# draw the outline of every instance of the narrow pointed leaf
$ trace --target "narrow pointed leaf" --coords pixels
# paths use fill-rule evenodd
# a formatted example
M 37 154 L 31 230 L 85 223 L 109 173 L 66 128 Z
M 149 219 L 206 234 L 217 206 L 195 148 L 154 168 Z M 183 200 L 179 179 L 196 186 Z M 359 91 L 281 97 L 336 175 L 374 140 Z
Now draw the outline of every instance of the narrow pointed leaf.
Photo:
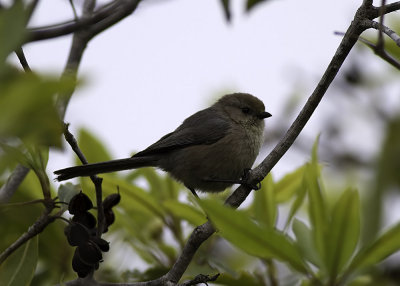
M 276 183 L 274 188 L 276 200 L 279 203 L 286 202 L 290 200 L 291 200 L 298 190 L 299 186 L 301 186 L 303 180 L 305 168 L 305 165 L 298 168 L 294 171 L 286 175 Z
M 353 260 L 349 268 L 348 272 L 361 269 L 375 264 L 380 262 L 389 256 L 400 250 L 400 223 L 385 232 L 378 238 L 368 246 L 367 246 L 360 250 Z
M 308 208 L 311 225 L 311 227 L 313 234 L 313 239 L 316 248 L 322 260 L 326 262 L 326 231 L 329 225 L 327 214 L 327 210 L 326 203 L 320 182 L 319 177 L 319 169 L 317 165 L 309 163 L 307 166 L 305 174 L 305 180 L 308 190 L 309 206 Z
M 271 175 L 270 174 L 262 181 L 262 188 L 254 193 L 255 195 L 253 205 L 256 220 L 261 222 L 270 227 L 274 227 L 275 225 L 277 214 L 277 206 L 275 200 L 274 183 Z
M 190 205 L 181 203 L 177 201 L 173 200 L 169 200 L 164 202 L 163 203 L 164 207 L 178 218 L 186 220 L 190 223 L 195 226 L 205 223 L 207 219 L 205 215 L 197 209 Z
M 311 230 L 305 223 L 295 218 L 292 225 L 292 229 L 296 237 L 296 244 L 300 250 L 301 253 L 304 258 L 319 268 L 321 265 L 321 261 L 313 243 L 313 235 Z
M 105 146 L 103 144 L 96 136 L 89 131 L 85 129 L 80 129 L 78 133 L 78 144 L 89 163 L 93 163 L 103 161 L 107 161 L 112 159 L 112 157 Z M 80 161 L 77 163 L 81 164 Z
M 223 205 L 213 200 L 202 200 L 200 203 L 212 222 L 218 230 L 220 235 L 242 250 L 252 255 L 264 258 L 275 258 L 288 264 L 293 268 L 302 273 L 308 273 L 308 269 L 301 256 L 298 250 L 293 244 L 292 240 L 281 232 L 269 227 L 262 227 L 258 225 L 245 214 Z
M 24 244 L 5 261 L 0 267 L 0 285 L 15 286 L 29 286 L 34 275 L 34 273 L 38 259 L 38 236 L 36 236 Z
M 356 248 L 359 239 L 360 231 L 360 205 L 358 192 L 348 188 L 342 195 L 334 207 L 332 215 L 332 223 L 330 224 L 329 231 L 327 252 L 328 256 L 328 270 L 331 277 L 331 281 L 334 281 L 348 261 Z
M 231 0 L 220 0 L 222 6 L 226 21 L 229 22 L 230 22 L 231 18 L 230 1 Z

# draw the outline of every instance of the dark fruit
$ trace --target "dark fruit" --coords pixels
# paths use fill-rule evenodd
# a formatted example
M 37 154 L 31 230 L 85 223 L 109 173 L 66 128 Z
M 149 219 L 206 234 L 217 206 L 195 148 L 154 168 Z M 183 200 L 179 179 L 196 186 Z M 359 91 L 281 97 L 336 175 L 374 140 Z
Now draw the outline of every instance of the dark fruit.
M 79 223 L 77 223 L 71 222 L 64 230 L 64 232 L 67 237 L 68 243 L 72 246 L 77 246 L 85 244 L 90 238 L 90 234 L 88 229 L 83 225 Z
M 92 213 L 85 211 L 87 212 L 79 213 L 75 214 L 72 219 L 73 222 L 77 222 L 85 226 L 89 229 L 93 229 L 96 225 L 96 219 L 93 214 L 90 214 Z
M 88 196 L 86 195 L 81 191 L 81 192 L 73 197 L 72 198 L 69 203 L 69 207 L 68 209 L 71 214 L 75 214 L 85 212 L 93 208 L 93 206 L 92 202 Z
M 97 237 L 92 237 L 91 240 L 92 241 L 97 244 L 97 245 L 100 249 L 100 250 L 104 252 L 108 252 L 109 250 L 109 242 L 108 242 L 105 240 L 101 238 Z
M 103 208 L 106 209 L 110 209 L 116 205 L 120 202 L 121 197 L 119 193 L 115 193 L 106 197 L 103 201 Z
M 98 245 L 92 241 L 88 241 L 85 245 L 81 245 L 76 249 L 79 254 L 80 259 L 85 263 L 89 265 L 94 265 L 102 260 L 102 253 Z
M 81 278 L 83 278 L 87 276 L 90 272 L 94 270 L 95 267 L 91 265 L 84 263 L 80 257 L 78 250 L 78 248 L 76 248 L 72 261 L 72 267 L 75 272 L 77 272 L 78 276 Z

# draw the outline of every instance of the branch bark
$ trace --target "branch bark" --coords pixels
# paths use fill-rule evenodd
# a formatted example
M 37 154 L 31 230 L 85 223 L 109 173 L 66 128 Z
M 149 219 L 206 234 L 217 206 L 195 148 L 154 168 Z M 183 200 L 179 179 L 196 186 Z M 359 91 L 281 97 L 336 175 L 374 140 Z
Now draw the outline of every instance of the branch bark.
M 94 36 L 98 34 L 134 12 L 140 0 L 114 0 L 114 1 L 99 8 L 88 16 L 82 18 L 78 20 L 74 20 L 46 27 L 32 28 L 28 30 L 28 34 L 25 43 L 49 39 L 58 37 L 86 30 L 91 30 L 92 35 Z
M 13 243 L 6 249 L 0 254 L 0 265 L 16 250 L 20 247 L 26 242 L 43 231 L 47 226 L 49 224 L 53 222 L 57 216 L 61 215 L 59 214 L 52 216 L 50 214 L 53 209 L 54 209 L 54 205 L 50 206 L 47 206 L 45 211 L 36 221 L 33 225 L 29 227 L 28 231 L 23 234 Z

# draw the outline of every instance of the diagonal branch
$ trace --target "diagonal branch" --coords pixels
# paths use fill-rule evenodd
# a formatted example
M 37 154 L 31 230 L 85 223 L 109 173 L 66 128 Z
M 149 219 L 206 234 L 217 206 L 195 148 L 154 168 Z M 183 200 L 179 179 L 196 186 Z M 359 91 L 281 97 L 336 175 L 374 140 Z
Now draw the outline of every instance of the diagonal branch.
M 394 12 L 400 9 L 400 1 L 396 2 L 385 5 L 384 10 L 385 11 L 384 14 L 386 14 Z
M 102 178 L 95 175 L 90 176 L 90 177 L 95 187 L 96 198 L 97 214 L 97 219 L 98 223 L 97 228 L 97 236 L 100 238 L 105 228 L 105 218 L 103 205 L 102 200 Z M 84 155 L 80 149 L 75 138 L 68 128 L 68 124 L 64 124 L 64 136 L 66 140 L 70 145 L 72 149 L 76 154 L 80 160 L 84 164 L 88 164 L 88 162 Z
M 40 233 L 61 214 L 60 212 L 53 216 L 49 214 L 54 208 L 54 201 L 53 201 L 46 205 L 46 209 L 42 215 L 29 227 L 27 231 L 19 237 L 19 238 L 0 254 L 0 265 L 15 251 L 25 243 L 32 238 Z

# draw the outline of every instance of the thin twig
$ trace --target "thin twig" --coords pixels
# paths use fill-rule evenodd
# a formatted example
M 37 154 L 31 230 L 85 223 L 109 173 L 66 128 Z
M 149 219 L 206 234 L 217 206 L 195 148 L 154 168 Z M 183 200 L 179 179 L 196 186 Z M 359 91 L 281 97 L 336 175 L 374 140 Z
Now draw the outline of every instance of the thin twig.
M 220 274 L 218 273 L 219 274 L 211 275 L 213 276 L 200 274 L 193 279 L 189 281 L 179 284 L 179 286 L 189 286 L 194 285 L 203 284 L 203 283 L 207 285 L 207 282 L 211 282 L 216 281 Z
M 74 18 L 76 22 L 78 21 L 78 17 L 77 12 L 75 6 L 73 2 L 73 0 L 69 0 L 70 5 L 73 12 Z
M 31 72 L 31 69 L 28 63 L 22 48 L 18 48 L 15 52 L 25 72 Z
M 400 9 L 400 1 L 396 2 L 385 5 L 384 12 L 385 10 L 385 14 L 388 14 L 396 11 Z
M 46 203 L 46 200 L 42 199 L 38 199 L 34 200 L 23 202 L 12 203 L 0 204 L 2 208 L 7 207 L 17 207 L 30 205 L 35 204 L 42 203 Z
M 385 61 L 390 64 L 394 67 L 400 70 L 400 62 L 396 61 L 398 60 L 396 59 L 386 52 L 386 50 L 377 49 L 375 44 L 368 40 L 362 37 L 359 37 L 358 40 L 374 51 L 375 54 Z M 377 23 L 375 24 L 379 25 L 378 23 L 371 21 L 366 21 L 366 25 L 368 26 L 368 23 L 371 22 L 371 26 L 372 28 L 372 23 Z M 344 35 L 344 33 L 340 32 L 335 32 L 336 35 Z
M 92 181 L 95 186 L 96 199 L 97 211 L 98 215 L 97 219 L 98 223 L 97 228 L 97 236 L 100 238 L 105 228 L 105 221 L 104 210 L 102 200 L 102 181 L 103 179 L 95 175 L 90 176 Z M 88 164 L 88 162 L 78 145 L 77 141 L 73 135 L 68 128 L 68 124 L 64 124 L 64 135 L 66 140 L 69 144 L 80 160 L 84 164 Z
M 379 21 L 380 25 L 378 36 L 378 41 L 376 45 L 376 50 L 384 50 L 384 41 L 382 28 L 384 21 L 385 12 L 385 8 L 386 0 L 382 0 L 381 2 L 380 13 L 380 17 Z
M 113 15 L 120 12 L 125 10 L 127 12 L 126 16 L 132 13 L 136 7 L 132 10 L 131 6 L 133 2 L 137 5 L 139 1 L 129 0 L 131 1 L 123 1 L 115 0 L 110 3 L 106 4 L 95 11 L 89 16 L 83 17 L 77 21 L 72 20 L 57 24 L 48 26 L 28 29 L 28 34 L 25 43 L 42 40 L 49 39 L 66 35 L 80 31 L 89 28 L 93 25 L 97 23 L 101 22 L 110 17 L 114 17 Z
M 392 30 L 388 27 L 382 24 L 375 21 L 367 21 L 368 26 L 375 29 L 380 31 L 383 33 L 384 33 L 393 40 L 396 44 L 396 45 L 400 47 L 400 36 L 396 34 L 396 32 Z

